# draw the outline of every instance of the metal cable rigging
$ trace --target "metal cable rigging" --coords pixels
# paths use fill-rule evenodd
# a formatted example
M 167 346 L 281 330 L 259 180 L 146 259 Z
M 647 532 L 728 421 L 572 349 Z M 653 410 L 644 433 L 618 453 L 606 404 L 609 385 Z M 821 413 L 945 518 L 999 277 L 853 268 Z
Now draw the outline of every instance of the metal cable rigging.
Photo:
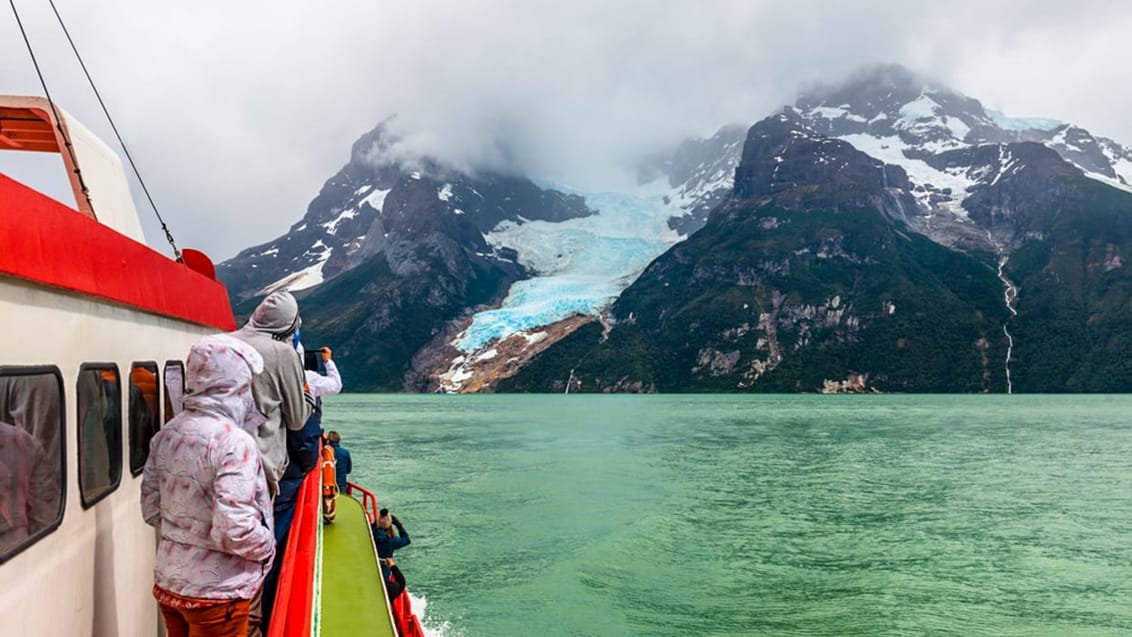
M 13 0 L 9 0 L 18 27 L 30 56 L 37 75 L 52 112 L 56 128 L 64 142 L 64 146 L 70 157 L 74 172 L 79 182 L 81 191 L 89 207 L 93 211 L 93 206 L 89 194 L 89 190 L 84 181 L 71 143 L 66 131 L 62 128 L 61 119 L 51 95 L 29 39 Z
M 177 247 L 174 239 L 144 181 L 139 170 L 85 64 L 53 0 L 48 0 L 60 26 L 92 90 L 144 193 L 178 262 L 183 262 L 181 252 Z M 86 186 L 82 179 L 71 143 L 61 125 L 61 120 L 52 99 L 30 42 L 19 16 L 14 0 L 8 0 L 13 12 L 43 89 L 56 121 L 56 125 L 70 155 L 84 195 L 89 205 L 93 208 Z

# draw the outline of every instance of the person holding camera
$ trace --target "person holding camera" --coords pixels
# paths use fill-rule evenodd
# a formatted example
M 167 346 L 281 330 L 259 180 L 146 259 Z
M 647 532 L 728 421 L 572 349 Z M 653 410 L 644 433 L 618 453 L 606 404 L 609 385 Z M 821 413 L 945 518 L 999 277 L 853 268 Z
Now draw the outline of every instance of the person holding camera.
M 390 574 L 389 570 L 384 564 L 384 558 L 391 558 L 394 551 L 409 545 L 411 541 L 409 535 L 402 524 L 395 515 L 391 515 L 386 507 L 380 510 L 378 519 L 371 526 L 372 534 L 379 558 L 382 558 L 382 574 L 384 579 L 388 579 Z M 396 527 L 397 534 L 393 533 Z
M 317 350 L 306 352 L 301 343 L 297 343 L 296 348 L 304 362 L 304 377 L 310 388 L 311 394 L 316 398 L 339 394 L 342 389 L 342 380 L 338 369 L 332 358 L 332 351 L 330 347 L 323 346 Z M 325 375 L 319 372 L 319 358 L 321 358 L 321 366 L 325 371 Z

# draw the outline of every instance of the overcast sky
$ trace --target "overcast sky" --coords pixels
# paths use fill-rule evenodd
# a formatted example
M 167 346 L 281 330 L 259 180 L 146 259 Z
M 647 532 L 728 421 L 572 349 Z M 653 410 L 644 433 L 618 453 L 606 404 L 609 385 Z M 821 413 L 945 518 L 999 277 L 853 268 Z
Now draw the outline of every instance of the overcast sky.
M 666 0 L 476 1 L 378 0 L 292 1 L 55 0 L 179 245 L 204 249 L 218 262 L 249 246 L 273 239 L 301 218 L 320 186 L 347 161 L 352 141 L 394 112 L 418 148 L 462 165 L 505 165 L 538 177 L 592 188 L 613 187 L 632 158 L 692 135 L 707 135 L 726 122 L 754 122 L 792 100 L 801 84 L 837 80 L 861 65 L 883 62 L 903 63 L 1012 116 L 1051 116 L 1132 145 L 1132 86 L 1125 78 L 1132 61 L 1132 3 L 1095 1 L 899 2 Z M 112 136 L 48 7 L 40 0 L 16 0 L 56 101 L 111 143 Z M 6 2 L 0 12 L 0 93 L 42 93 Z M 151 212 L 138 198 L 149 244 L 165 249 Z

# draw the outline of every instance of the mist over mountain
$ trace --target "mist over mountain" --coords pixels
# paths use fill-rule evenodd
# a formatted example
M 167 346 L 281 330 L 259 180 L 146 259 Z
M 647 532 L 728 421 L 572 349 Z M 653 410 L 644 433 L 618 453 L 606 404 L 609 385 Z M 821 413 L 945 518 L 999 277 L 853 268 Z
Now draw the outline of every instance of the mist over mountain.
M 792 104 L 752 125 L 724 125 L 711 137 L 688 140 L 638 162 L 638 185 L 600 193 L 490 170 L 456 167 L 410 151 L 390 119 L 357 141 L 346 166 L 327 183 L 289 233 L 221 264 L 219 271 L 243 312 L 270 290 L 289 288 L 301 297 L 305 333 L 327 341 L 357 375 L 346 388 L 425 391 L 1111 391 L 1132 385 L 1127 369 L 1110 352 L 1132 342 L 1126 267 L 1132 200 L 1132 150 L 1071 124 L 1045 119 L 1013 119 L 901 66 L 863 68 L 840 84 L 809 88 Z

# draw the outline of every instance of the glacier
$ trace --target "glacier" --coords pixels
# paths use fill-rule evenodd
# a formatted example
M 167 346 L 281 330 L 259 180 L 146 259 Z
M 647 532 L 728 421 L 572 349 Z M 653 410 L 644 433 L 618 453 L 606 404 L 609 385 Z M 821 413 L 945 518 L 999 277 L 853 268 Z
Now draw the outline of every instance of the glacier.
M 493 248 L 511 248 L 517 252 L 519 262 L 534 271 L 535 277 L 514 283 L 499 308 L 475 314 L 469 327 L 457 336 L 452 345 L 465 352 L 474 352 L 494 341 L 544 326 L 575 315 L 599 316 L 650 263 L 682 237 L 668 226 L 668 218 L 684 214 L 668 184 L 658 181 L 625 193 L 603 192 L 589 193 L 553 184 L 543 186 L 582 196 L 598 214 L 557 223 L 541 221 L 503 222 L 484 237 Z
M 1004 130 L 1014 131 L 1037 130 L 1051 131 L 1066 124 L 1056 119 L 1046 118 L 1009 117 L 1000 111 L 990 109 L 986 109 L 986 113 L 998 127 Z

